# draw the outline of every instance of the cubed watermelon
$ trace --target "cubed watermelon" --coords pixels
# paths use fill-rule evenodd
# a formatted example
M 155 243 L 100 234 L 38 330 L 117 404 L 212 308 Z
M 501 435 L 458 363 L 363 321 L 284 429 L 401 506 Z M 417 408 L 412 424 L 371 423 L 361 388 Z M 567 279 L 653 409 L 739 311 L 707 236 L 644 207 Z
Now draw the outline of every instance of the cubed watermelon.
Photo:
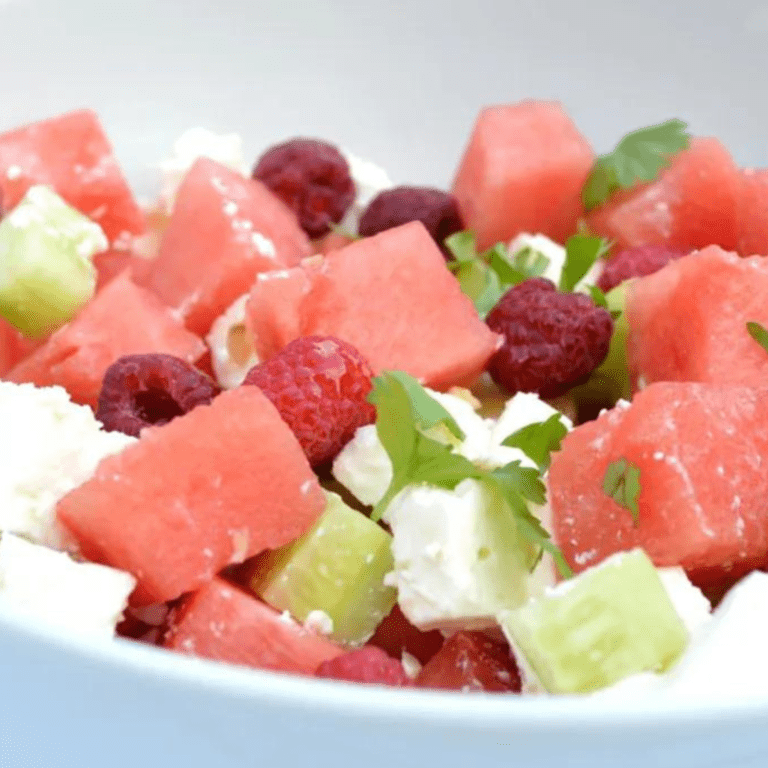
M 2 194 L 3 206 L 7 209 L 16 205 L 31 186 L 38 184 L 50 185 L 66 201 L 98 223 L 110 240 L 114 240 L 124 233 L 141 233 L 145 226 L 144 215 L 135 200 L 117 163 L 111 146 L 95 113 L 87 109 L 69 113 L 10 131 L 0 135 L 0 190 Z
M 29 382 L 42 386 L 61 385 L 68 391 L 75 402 L 96 406 L 103 376 L 109 366 L 122 355 L 155 352 L 172 354 L 192 363 L 204 354 L 206 347 L 200 338 L 188 331 L 170 309 L 164 306 L 154 294 L 135 285 L 126 273 L 122 273 L 101 290 L 83 309 L 76 318 L 53 334 L 44 345 L 25 358 L 5 375 L 7 380 L 20 383 Z
M 737 243 L 736 248 L 739 254 L 743 256 L 755 255 L 768 256 L 768 169 L 755 170 L 751 169 L 744 169 L 741 173 L 741 182 L 738 199 L 737 220 Z
M 307 630 L 238 588 L 219 578 L 215 578 L 190 595 L 186 596 L 173 611 L 169 621 L 170 627 L 163 641 L 164 647 L 185 654 L 269 670 L 312 675 L 320 664 L 341 655 L 345 651 L 330 641 Z
M 19 363 L 42 345 L 44 341 L 40 339 L 30 339 L 26 337 L 16 328 L 0 317 L 0 378 L 4 376 Z
M 480 631 L 460 631 L 451 636 L 442 647 L 427 663 L 420 671 L 415 681 L 416 687 L 446 689 L 467 692 L 475 691 L 517 693 L 521 692 L 521 679 L 515 660 L 507 643 L 492 638 Z
M 638 393 L 630 404 L 620 405 L 570 432 L 553 458 L 548 479 L 555 538 L 574 571 L 582 571 L 613 553 L 642 546 L 657 566 L 681 565 L 691 573 L 704 572 L 714 573 L 761 563 L 768 558 L 768 475 L 765 470 L 768 459 L 768 412 L 763 405 L 768 389 L 763 389 L 684 382 L 654 383 Z M 622 458 L 639 469 L 638 521 L 602 489 L 607 467 Z
M 739 172 L 732 158 L 724 146 L 715 138 L 699 138 L 692 140 L 689 148 L 675 156 L 669 168 L 663 171 L 657 180 L 617 194 L 606 204 L 594 210 L 587 219 L 591 230 L 613 241 L 617 249 L 646 245 L 664 244 L 681 249 L 702 248 L 714 243 L 732 251 L 736 244 L 737 199 L 741 182 Z
M 139 582 L 132 602 L 139 605 L 167 601 L 203 585 L 226 565 L 242 562 L 264 550 L 283 546 L 305 532 L 322 513 L 326 501 L 299 443 L 274 407 L 255 386 L 224 392 L 209 405 L 199 407 L 165 425 L 144 430 L 139 441 L 101 463 L 94 477 L 68 494 L 58 505 L 58 518 L 77 540 L 86 557 L 132 572 Z
M 312 250 L 309 240 L 298 224 L 296 217 L 274 194 L 258 181 L 247 178 L 210 159 L 201 158 L 193 165 L 180 186 L 171 218 L 161 240 L 159 252 L 145 282 L 163 301 L 180 312 L 189 328 L 200 335 L 206 333 L 214 320 L 237 298 L 248 291 L 257 273 L 297 264 L 302 257 L 310 255 Z
M 471 301 L 461 291 L 457 281 L 445 267 L 444 257 L 421 222 L 413 222 L 353 243 L 337 251 L 306 260 L 294 270 L 269 272 L 260 275 L 253 287 L 247 307 L 247 323 L 254 336 L 259 359 L 267 359 L 296 336 L 319 334 L 338 336 L 356 346 L 377 372 L 392 369 L 405 371 L 437 390 L 472 381 L 479 375 L 501 340 L 481 321 Z
M 631 376 L 635 384 L 659 381 L 693 381 L 747 385 L 759 387 L 768 383 L 768 353 L 758 345 L 748 333 L 746 323 L 754 320 L 768 327 L 768 260 L 759 256 L 742 258 L 713 246 L 671 262 L 657 273 L 630 282 L 626 292 L 626 318 L 628 325 L 627 353 Z
M 453 184 L 453 189 L 466 225 L 476 233 L 478 248 L 484 249 L 500 241 L 508 241 L 521 232 L 543 233 L 560 242 L 576 232 L 578 218 L 584 213 L 580 193 L 595 160 L 592 148 L 557 102 L 524 101 L 517 104 L 489 107 L 483 110 L 478 117 Z

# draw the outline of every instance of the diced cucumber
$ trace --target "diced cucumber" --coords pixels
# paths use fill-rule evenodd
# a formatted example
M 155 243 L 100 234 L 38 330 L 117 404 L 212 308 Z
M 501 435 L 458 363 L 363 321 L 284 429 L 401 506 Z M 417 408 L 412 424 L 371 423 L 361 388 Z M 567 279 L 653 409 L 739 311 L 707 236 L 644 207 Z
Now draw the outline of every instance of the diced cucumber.
M 689 638 L 687 630 L 676 612 L 653 564 L 641 549 L 615 555 L 591 569 L 547 592 L 543 597 L 531 600 L 520 608 L 502 613 L 499 620 L 506 635 L 545 689 L 552 693 L 585 693 L 608 686 L 631 674 L 646 671 L 665 671 L 676 661 L 685 649 Z
M 50 187 L 33 186 L 14 209 L 0 223 L 0 314 L 24 334 L 33 337 L 46 335 L 70 320 L 94 294 L 97 274 L 92 261 L 93 255 L 108 248 L 108 241 L 98 225 L 67 204 Z
M 385 530 L 364 515 L 346 505 L 337 494 L 326 492 L 327 507 L 312 529 L 296 541 L 259 557 L 250 587 L 269 604 L 303 622 L 312 614 L 321 611 L 333 621 L 330 637 L 340 642 L 357 645 L 368 639 L 396 602 L 396 589 L 384 585 L 384 576 L 395 567 L 390 549 L 391 537 Z

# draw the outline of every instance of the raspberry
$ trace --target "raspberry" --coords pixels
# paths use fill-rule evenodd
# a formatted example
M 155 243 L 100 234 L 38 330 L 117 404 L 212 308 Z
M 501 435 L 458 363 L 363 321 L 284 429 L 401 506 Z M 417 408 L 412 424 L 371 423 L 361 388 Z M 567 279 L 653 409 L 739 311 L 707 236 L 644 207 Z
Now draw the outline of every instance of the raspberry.
M 316 672 L 316 677 L 329 678 L 360 683 L 379 684 L 395 686 L 407 686 L 412 683 L 405 672 L 402 663 L 392 658 L 379 648 L 367 646 L 349 652 L 320 664 Z
M 242 384 L 259 386 L 294 432 L 312 465 L 316 466 L 334 458 L 359 427 L 374 422 L 376 414 L 375 408 L 365 400 L 372 387 L 370 366 L 355 348 L 345 341 L 329 336 L 308 336 L 293 340 L 272 358 L 253 367 Z
M 613 328 L 613 321 L 609 311 L 596 306 L 589 297 L 579 294 L 558 292 L 552 282 L 542 277 L 524 281 L 506 292 L 489 314 L 486 321 L 490 328 L 504 336 L 504 343 L 491 359 L 488 369 L 494 381 L 511 392 L 535 392 L 546 399 L 562 394 L 575 385 L 583 382 L 606 357 Z
M 297 138 L 272 147 L 263 154 L 253 169 L 252 176 L 262 182 L 288 206 L 298 217 L 300 225 L 311 238 L 317 238 L 329 233 L 331 224 L 340 222 L 355 197 L 355 188 L 346 159 L 334 146 L 323 141 Z
M 607 292 L 627 279 L 649 275 L 659 270 L 670 261 L 685 256 L 689 252 L 667 246 L 651 245 L 629 248 L 621 251 L 607 261 L 597 282 L 598 286 L 602 291 Z
M 421 221 L 446 256 L 451 257 L 444 245 L 445 238 L 465 228 L 455 198 L 451 195 L 437 189 L 423 187 L 401 186 L 382 191 L 370 203 L 361 217 L 358 229 L 360 236 L 370 236 L 391 228 L 417 220 Z
M 200 405 L 210 403 L 220 390 L 206 375 L 182 359 L 166 354 L 135 354 L 121 357 L 108 368 L 104 377 L 95 415 L 109 431 L 118 431 L 137 436 L 144 427 L 162 425 Z

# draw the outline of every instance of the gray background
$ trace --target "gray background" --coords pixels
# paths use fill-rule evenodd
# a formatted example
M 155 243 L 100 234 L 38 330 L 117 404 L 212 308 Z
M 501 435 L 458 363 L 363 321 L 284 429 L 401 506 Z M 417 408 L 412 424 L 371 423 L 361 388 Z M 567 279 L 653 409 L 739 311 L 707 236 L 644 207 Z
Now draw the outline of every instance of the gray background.
M 768 165 L 765 127 L 768 117 L 765 82 L 768 69 L 768 4 L 746 0 L 730 2 L 678 2 L 674 0 L 557 2 L 536 0 L 454 2 L 334 0 L 295 3 L 289 0 L 151 1 L 0 0 L 0 129 L 79 106 L 97 108 L 134 183 L 147 191 L 154 176 L 148 168 L 169 151 L 174 138 L 191 124 L 243 134 L 249 159 L 275 140 L 298 134 L 323 136 L 384 165 L 396 181 L 448 184 L 479 106 L 531 96 L 561 99 L 598 150 L 608 150 L 625 131 L 675 116 L 688 120 L 695 132 L 722 136 L 740 162 Z

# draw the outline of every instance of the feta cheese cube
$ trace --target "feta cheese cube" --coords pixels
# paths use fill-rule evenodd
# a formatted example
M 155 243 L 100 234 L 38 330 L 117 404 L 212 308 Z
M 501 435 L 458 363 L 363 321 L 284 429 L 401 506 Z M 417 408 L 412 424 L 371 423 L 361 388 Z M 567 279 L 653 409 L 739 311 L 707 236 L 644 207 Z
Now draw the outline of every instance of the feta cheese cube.
M 55 505 L 65 494 L 91 477 L 102 458 L 119 452 L 137 439 L 118 432 L 106 432 L 95 418 L 90 408 L 72 403 L 66 391 L 61 386 L 38 388 L 31 384 L 0 383 L 0 418 L 5 430 L 4 449 L 2 453 L 3 472 L 0 476 L 0 530 L 24 535 L 34 541 L 61 548 L 65 537 L 55 518 Z
M 395 566 L 387 581 L 398 588 L 398 604 L 409 620 L 423 630 L 491 627 L 496 624 L 495 616 L 501 611 L 521 604 L 528 596 L 529 569 L 533 561 L 533 550 L 519 535 L 498 501 L 483 483 L 470 479 L 461 482 L 453 491 L 425 485 L 411 485 L 398 494 L 383 514 L 393 534 L 392 548 Z
M 393 184 L 384 169 L 341 148 L 340 151 L 347 161 L 356 192 L 354 201 L 346 213 L 339 226 L 344 231 L 357 235 L 360 217 L 371 201 L 383 190 L 392 188 Z
M 246 305 L 250 294 L 245 294 L 233 302 L 228 309 L 214 321 L 206 338 L 206 342 L 211 352 L 212 365 L 217 381 L 222 388 L 229 389 L 239 387 L 250 369 L 259 362 L 250 333 L 245 325 Z
M 30 542 L 9 533 L 0 535 L 0 611 L 20 615 L 55 626 L 79 635 L 87 635 L 96 638 L 111 638 L 127 604 L 127 600 L 136 583 L 133 576 L 125 572 L 97 564 L 76 562 L 67 555 Z

